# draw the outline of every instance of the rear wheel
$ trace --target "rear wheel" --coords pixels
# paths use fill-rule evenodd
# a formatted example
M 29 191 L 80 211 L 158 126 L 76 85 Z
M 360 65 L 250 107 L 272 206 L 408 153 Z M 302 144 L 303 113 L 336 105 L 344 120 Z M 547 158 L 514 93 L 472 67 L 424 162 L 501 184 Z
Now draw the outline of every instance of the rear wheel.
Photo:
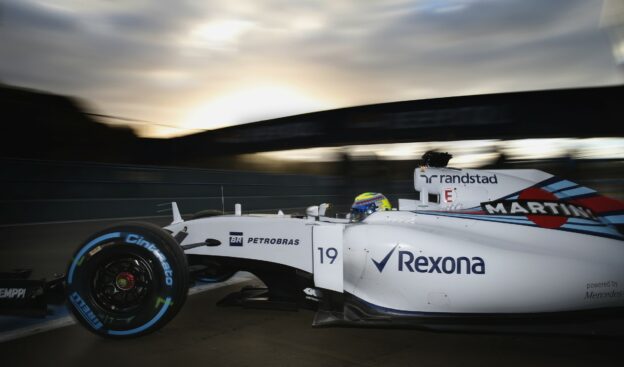
M 79 322 L 92 332 L 102 336 L 117 338 L 134 337 L 152 332 L 163 326 L 175 316 L 185 301 L 189 284 L 188 266 L 184 252 L 170 234 L 155 225 L 137 222 L 116 226 L 98 233 L 91 237 L 80 246 L 74 255 L 67 272 L 67 291 L 69 308 Z

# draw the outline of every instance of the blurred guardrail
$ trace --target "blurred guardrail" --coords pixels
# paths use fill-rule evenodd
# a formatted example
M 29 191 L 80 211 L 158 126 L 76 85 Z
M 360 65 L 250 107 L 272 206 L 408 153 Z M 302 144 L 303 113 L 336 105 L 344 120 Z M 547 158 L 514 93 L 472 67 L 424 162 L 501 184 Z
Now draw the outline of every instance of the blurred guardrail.
M 286 174 L 274 174 L 254 172 L 169 167 L 12 159 L 0 159 L 2 174 L 0 180 L 0 225 L 80 220 L 168 216 L 170 212 L 166 204 L 175 200 L 184 215 L 207 209 L 223 210 L 231 212 L 235 203 L 242 203 L 244 212 L 256 212 L 266 210 L 301 208 L 325 202 L 346 206 L 360 190 L 376 190 L 385 192 L 392 199 L 411 194 L 413 190 L 412 181 L 398 181 L 385 183 L 382 187 L 355 188 L 341 177 Z

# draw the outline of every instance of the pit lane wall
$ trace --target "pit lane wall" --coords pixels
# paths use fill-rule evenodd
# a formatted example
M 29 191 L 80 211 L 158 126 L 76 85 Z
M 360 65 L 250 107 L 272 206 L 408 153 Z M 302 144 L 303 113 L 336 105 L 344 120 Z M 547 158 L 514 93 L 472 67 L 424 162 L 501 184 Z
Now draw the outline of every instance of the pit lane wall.
M 233 211 L 234 203 L 242 203 L 244 212 L 258 212 L 281 209 L 299 210 L 311 205 L 327 202 L 346 207 L 361 190 L 376 190 L 384 192 L 396 203 L 399 196 L 413 195 L 413 183 L 410 179 L 386 183 L 381 187 L 371 187 L 362 181 L 360 187 L 351 187 L 343 177 L 286 174 L 170 167 L 14 159 L 0 159 L 0 225 L 116 218 L 128 218 L 170 216 L 170 201 L 176 201 L 184 216 L 206 209 Z

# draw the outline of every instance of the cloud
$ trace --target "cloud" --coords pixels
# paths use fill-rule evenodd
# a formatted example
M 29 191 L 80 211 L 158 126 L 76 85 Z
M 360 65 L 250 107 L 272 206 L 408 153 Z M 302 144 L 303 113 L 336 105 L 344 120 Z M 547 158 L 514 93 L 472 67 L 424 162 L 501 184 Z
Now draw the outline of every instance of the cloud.
M 11 27 L 15 26 L 19 28 L 27 25 L 32 29 L 36 29 L 46 31 L 70 32 L 76 30 L 77 21 L 70 13 L 25 2 L 8 0 L 0 10 L 0 14 L 2 18 L 2 24 L 6 27 Z
M 568 0 L 541 1 L 537 0 L 440 0 L 363 2 L 354 0 L 306 1 L 205 2 L 153 0 L 105 1 L 60 0 L 51 5 L 41 0 L 5 0 L 0 9 L 0 42 L 3 46 L 3 56 L 0 60 L 0 81 L 78 96 L 88 100 L 102 113 L 142 119 L 173 125 L 183 124 L 189 110 L 270 83 L 291 88 L 329 108 L 371 103 L 454 95 L 622 83 L 623 78 L 612 57 L 607 36 L 598 28 L 602 1 Z M 293 111 L 277 105 L 274 117 Z

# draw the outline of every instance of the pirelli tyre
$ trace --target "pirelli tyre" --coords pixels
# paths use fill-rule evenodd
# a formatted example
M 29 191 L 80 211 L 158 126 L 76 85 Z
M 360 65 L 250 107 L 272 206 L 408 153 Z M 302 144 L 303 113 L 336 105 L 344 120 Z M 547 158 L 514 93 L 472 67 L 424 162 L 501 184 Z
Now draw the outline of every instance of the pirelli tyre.
M 154 331 L 162 327 L 174 317 L 185 302 L 189 285 L 189 278 L 187 261 L 183 251 L 170 234 L 157 226 L 147 223 L 133 222 L 109 228 L 90 237 L 76 251 L 68 267 L 66 285 L 69 308 L 77 320 L 89 330 L 99 335 L 114 338 L 124 338 L 140 336 Z

